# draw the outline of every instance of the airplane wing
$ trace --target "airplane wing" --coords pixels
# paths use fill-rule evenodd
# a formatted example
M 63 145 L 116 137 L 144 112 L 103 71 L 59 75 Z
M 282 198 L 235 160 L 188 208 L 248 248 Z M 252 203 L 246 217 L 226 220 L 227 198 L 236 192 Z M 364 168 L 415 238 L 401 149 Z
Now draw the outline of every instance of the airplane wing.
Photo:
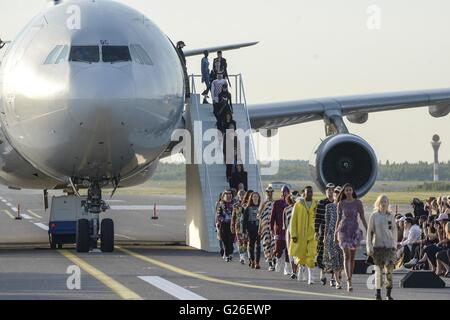
M 280 102 L 252 105 L 247 106 L 251 123 L 253 129 L 275 129 L 281 127 L 312 121 L 324 119 L 329 114 L 335 114 L 343 116 L 347 116 L 348 120 L 354 123 L 363 123 L 367 121 L 368 113 L 401 109 L 423 107 L 428 106 L 430 115 L 434 117 L 442 117 L 447 116 L 450 112 L 450 89 L 439 89 L 435 90 L 430 90 L 387 93 L 314 99 L 286 102 Z
M 205 50 L 207 50 L 210 52 L 225 51 L 234 50 L 246 47 L 253 46 L 259 43 L 260 42 L 250 42 L 248 43 L 243 43 L 239 44 L 227 45 L 212 47 L 197 49 L 189 50 L 185 50 L 184 53 L 186 57 L 200 55 L 202 55 Z

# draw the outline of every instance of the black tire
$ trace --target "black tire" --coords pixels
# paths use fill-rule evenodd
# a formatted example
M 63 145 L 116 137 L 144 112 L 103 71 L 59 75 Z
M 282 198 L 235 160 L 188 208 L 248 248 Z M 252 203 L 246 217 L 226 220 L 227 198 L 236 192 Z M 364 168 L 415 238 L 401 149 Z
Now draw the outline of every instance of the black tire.
M 58 249 L 63 249 L 63 244 L 59 243 L 57 246 Z
M 90 242 L 90 224 L 88 220 L 86 219 L 81 219 L 77 221 L 76 234 L 76 251 L 79 252 L 89 252 Z
M 114 224 L 112 219 L 106 218 L 108 219 L 103 219 L 101 222 L 101 240 L 100 247 L 102 252 L 113 252 L 114 248 Z

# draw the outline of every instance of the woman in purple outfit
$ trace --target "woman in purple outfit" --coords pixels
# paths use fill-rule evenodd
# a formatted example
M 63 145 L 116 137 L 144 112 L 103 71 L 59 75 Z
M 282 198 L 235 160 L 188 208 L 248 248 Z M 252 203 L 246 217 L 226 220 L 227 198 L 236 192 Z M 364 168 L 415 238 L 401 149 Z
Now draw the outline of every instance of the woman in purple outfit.
M 344 267 L 347 278 L 347 287 L 348 291 L 352 291 L 352 277 L 355 265 L 355 256 L 356 250 L 359 246 L 361 241 L 363 238 L 363 234 L 358 223 L 358 216 L 360 217 L 361 221 L 367 231 L 367 224 L 364 215 L 363 203 L 358 199 L 353 187 L 351 184 L 345 184 L 338 198 L 337 212 L 338 214 L 335 231 L 335 243 L 339 243 L 344 253 Z

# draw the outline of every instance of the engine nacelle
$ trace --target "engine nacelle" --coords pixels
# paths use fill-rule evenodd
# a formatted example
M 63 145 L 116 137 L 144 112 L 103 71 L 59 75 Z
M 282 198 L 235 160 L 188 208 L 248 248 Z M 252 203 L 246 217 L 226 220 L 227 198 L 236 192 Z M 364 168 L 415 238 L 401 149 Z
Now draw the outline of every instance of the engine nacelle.
M 368 193 L 376 180 L 378 172 L 378 166 L 376 154 L 372 148 L 365 140 L 358 136 L 351 134 L 339 134 L 328 137 L 320 144 L 314 154 L 313 158 L 310 162 L 310 169 L 313 180 L 323 193 L 328 183 L 342 186 L 346 183 L 351 183 L 355 188 L 356 194 L 361 197 Z

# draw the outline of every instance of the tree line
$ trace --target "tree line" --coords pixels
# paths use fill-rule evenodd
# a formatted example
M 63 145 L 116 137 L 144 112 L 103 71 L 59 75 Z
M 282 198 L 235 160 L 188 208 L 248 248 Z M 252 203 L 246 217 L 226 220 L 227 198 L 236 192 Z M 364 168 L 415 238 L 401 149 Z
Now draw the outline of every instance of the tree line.
M 378 181 L 433 181 L 433 164 L 425 162 L 413 163 L 403 162 L 405 163 L 391 163 L 388 161 L 385 163 L 379 163 Z M 273 181 L 284 180 L 310 180 L 310 170 L 308 161 L 298 160 L 281 160 L 279 163 L 278 175 L 271 176 Z M 168 163 L 160 162 L 159 166 L 151 180 L 185 180 L 185 164 Z M 450 161 L 439 164 L 439 176 L 441 181 L 450 181 Z

